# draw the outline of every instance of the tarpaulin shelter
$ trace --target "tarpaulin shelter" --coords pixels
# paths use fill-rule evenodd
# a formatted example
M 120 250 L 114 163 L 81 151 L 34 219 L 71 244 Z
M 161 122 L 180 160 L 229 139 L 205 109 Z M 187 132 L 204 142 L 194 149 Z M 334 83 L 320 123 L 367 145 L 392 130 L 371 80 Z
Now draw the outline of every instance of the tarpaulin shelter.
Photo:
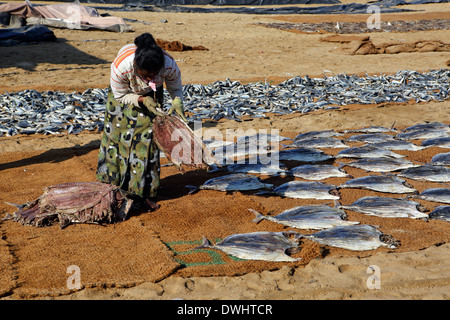
M 83 30 L 90 29 L 97 29 L 118 32 L 123 32 L 132 31 L 132 27 L 126 24 L 122 18 L 118 17 L 102 17 L 95 8 L 81 5 L 78 3 L 60 3 L 48 5 L 33 5 L 28 1 L 23 3 L 6 3 L 0 5 L 0 13 L 7 13 L 21 18 L 26 19 L 26 24 L 39 24 L 48 26 Z

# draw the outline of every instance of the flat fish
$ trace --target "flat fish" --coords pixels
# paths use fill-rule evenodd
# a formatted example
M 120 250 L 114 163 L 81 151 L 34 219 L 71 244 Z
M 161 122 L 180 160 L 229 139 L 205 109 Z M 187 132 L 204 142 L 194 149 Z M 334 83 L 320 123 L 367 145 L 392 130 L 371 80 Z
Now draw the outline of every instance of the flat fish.
M 429 201 L 445 203 L 450 204 L 450 189 L 448 188 L 430 188 L 425 190 L 419 194 L 415 196 L 417 198 Z
M 433 147 L 450 148 L 450 136 L 448 137 L 441 137 L 423 140 L 422 142 L 422 146 L 427 147 Z
M 366 176 L 348 180 L 339 186 L 339 188 L 358 188 L 376 191 L 380 192 L 393 193 L 418 193 L 415 189 L 404 180 L 392 175 L 374 175 L 372 176 Z
M 394 131 L 393 129 L 381 126 L 369 126 L 371 127 L 366 127 L 357 129 L 345 130 L 342 132 L 347 133 L 378 133 Z
M 271 192 L 277 195 L 286 197 L 290 198 L 305 199 L 326 199 L 337 200 L 340 198 L 339 193 L 336 186 L 319 182 L 289 181 L 273 189 Z
M 374 143 L 379 142 L 383 142 L 391 140 L 394 140 L 394 137 L 391 135 L 383 133 L 369 133 L 365 134 L 362 134 L 354 135 L 346 139 L 346 142 L 372 142 Z
M 450 166 L 450 152 L 446 153 L 443 153 L 437 154 L 433 156 L 430 162 L 431 165 L 437 165 Z
M 199 190 L 206 190 L 229 191 L 245 191 L 272 188 L 274 185 L 263 183 L 257 176 L 241 173 L 236 173 L 218 177 L 216 177 L 208 180 L 203 184 L 199 186 L 186 185 L 187 188 L 191 189 L 190 194 Z
M 345 164 L 348 166 L 374 172 L 391 172 L 404 169 L 420 166 L 415 164 L 410 161 L 404 159 L 388 158 L 364 158 Z
M 345 177 L 349 178 L 350 176 L 342 169 L 332 165 L 322 164 L 313 164 L 311 165 L 303 165 L 295 167 L 289 170 L 289 173 L 294 176 L 297 177 L 309 180 L 322 180 L 327 178 L 336 177 Z
M 450 182 L 450 169 L 444 166 L 434 165 L 422 165 L 419 166 L 402 170 L 397 174 L 398 176 L 415 180 L 429 181 L 436 182 Z
M 234 163 L 236 159 L 239 160 L 244 159 L 248 156 L 255 156 L 267 154 L 271 150 L 271 146 L 267 144 L 263 145 L 244 143 L 235 143 L 231 144 L 228 144 L 221 147 L 218 147 L 213 150 L 213 154 L 218 164 L 222 165 L 225 164 L 230 164 Z
M 320 162 L 329 160 L 334 158 L 333 157 L 320 150 L 315 149 L 311 148 L 295 148 L 297 149 L 282 150 L 278 152 L 279 153 L 273 156 L 281 161 L 286 160 L 306 162 Z
M 294 141 L 299 140 L 307 139 L 311 138 L 328 137 L 332 137 L 340 135 L 340 133 L 336 132 L 333 130 L 324 130 L 322 131 L 310 131 L 303 133 L 297 135 L 294 139 Z
M 354 251 L 360 251 L 373 250 L 383 246 L 392 249 L 398 248 L 399 242 L 389 235 L 383 233 L 374 227 L 369 225 L 350 225 L 348 226 L 338 226 L 307 235 L 303 235 L 303 237 L 324 245 L 341 248 Z
M 346 145 L 341 140 L 331 137 L 314 137 L 312 138 L 308 138 L 295 140 L 295 141 L 288 145 L 283 145 L 283 147 L 287 147 L 290 148 L 294 147 L 299 148 L 348 148 L 350 147 Z
M 427 130 L 431 129 L 434 130 L 443 130 L 450 131 L 450 126 L 446 124 L 439 122 L 430 122 L 428 123 L 417 124 L 406 128 L 405 127 L 404 131 L 413 131 L 426 129 Z
M 258 134 L 253 135 L 249 135 L 239 136 L 236 140 L 237 143 L 257 143 L 262 142 L 267 143 L 274 142 L 278 142 L 286 140 L 292 140 L 290 138 L 276 134 L 272 134 L 260 132 L 256 133 Z
M 264 175 L 277 175 L 284 176 L 288 174 L 289 172 L 285 166 L 281 164 L 277 164 L 247 163 L 237 163 L 226 166 L 225 170 L 231 173 L 250 173 Z
M 420 130 L 415 130 L 398 133 L 396 136 L 397 139 L 404 140 L 429 139 L 441 137 L 448 137 L 449 135 L 446 130 L 434 129 L 418 129 Z
M 233 144 L 233 142 L 232 141 L 222 140 L 209 139 L 205 139 L 204 138 L 203 143 L 212 150 L 219 147 L 223 147 L 227 145 Z
M 366 146 L 356 147 L 351 148 L 342 150 L 337 153 L 336 158 L 379 158 L 383 157 L 400 158 L 405 156 L 398 154 L 386 149 L 382 149 L 367 145 Z
M 348 221 L 345 211 L 325 205 L 305 205 L 303 206 L 299 206 L 286 210 L 275 216 L 271 216 L 263 215 L 253 209 L 249 209 L 249 211 L 253 212 L 256 216 L 253 222 L 257 223 L 264 219 L 291 227 L 302 229 L 310 229 L 317 230 L 326 229 L 341 225 L 351 225 L 360 223 L 355 221 Z
M 289 255 L 298 250 L 298 238 L 290 236 L 297 234 L 293 232 L 272 232 L 264 231 L 262 232 L 257 232 L 237 234 L 231 235 L 225 238 L 221 241 L 213 245 L 204 237 L 202 245 L 193 249 L 206 249 L 204 248 L 216 249 L 241 259 L 252 260 L 279 261 L 294 262 L 300 260 L 300 258 L 294 258 Z
M 367 196 L 359 199 L 349 205 L 341 205 L 340 208 L 356 211 L 368 215 L 389 218 L 403 218 L 403 217 L 416 219 L 429 217 L 423 212 L 426 209 L 418 203 L 410 200 L 405 199 L 382 197 Z
M 421 150 L 426 148 L 426 146 L 422 145 L 423 146 L 419 146 L 409 141 L 401 140 L 388 140 L 390 141 L 386 141 L 367 144 L 369 145 L 378 148 L 392 150 L 399 150 L 416 151 Z
M 432 211 L 429 215 L 429 219 L 440 220 L 450 222 L 450 206 L 446 205 L 441 205 L 443 206 L 439 206 Z

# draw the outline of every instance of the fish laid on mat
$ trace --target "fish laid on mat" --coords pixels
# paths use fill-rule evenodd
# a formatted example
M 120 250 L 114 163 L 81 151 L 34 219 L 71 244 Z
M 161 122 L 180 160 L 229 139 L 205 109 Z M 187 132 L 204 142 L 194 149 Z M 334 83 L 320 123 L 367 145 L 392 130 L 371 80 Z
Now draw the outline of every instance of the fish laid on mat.
M 406 132 L 410 131 L 425 130 L 431 130 L 429 129 L 436 130 L 441 130 L 450 132 L 450 126 L 446 124 L 439 122 L 429 122 L 427 123 L 418 124 L 405 128 L 404 131 Z
M 387 247 L 393 249 L 397 248 L 400 243 L 391 236 L 383 233 L 374 227 L 369 225 L 350 225 L 348 226 L 339 226 L 324 230 L 308 235 L 303 235 L 304 238 L 317 242 L 320 244 L 355 251 L 373 250 L 382 247 Z
M 414 219 L 427 218 L 428 214 L 424 214 L 425 208 L 418 203 L 410 200 L 398 198 L 378 197 L 368 196 L 359 199 L 349 205 L 343 205 L 339 208 L 356 211 L 368 215 L 389 218 L 412 218 Z
M 190 127 L 178 117 L 174 115 L 166 115 L 162 116 L 157 116 L 153 122 L 153 132 L 154 140 L 157 146 L 176 167 L 182 172 L 184 172 L 184 166 L 190 167 L 207 169 L 212 165 L 217 165 L 217 162 L 211 151 L 203 142 L 200 138 L 196 136 Z
M 445 203 L 450 204 L 450 188 L 430 188 L 413 197 L 429 201 Z
M 342 169 L 332 165 L 322 164 L 322 165 L 319 164 L 315 165 L 303 165 L 292 168 L 289 172 L 293 176 L 309 180 L 320 180 L 333 177 L 345 177 L 349 178 L 350 176 Z
M 344 130 L 343 133 L 379 133 L 386 132 L 395 131 L 394 129 L 381 126 L 373 126 L 369 127 L 361 128 L 358 129 Z
M 283 145 L 283 148 L 320 148 L 349 148 L 349 146 L 345 145 L 341 140 L 331 137 L 315 137 L 311 138 L 299 139 L 291 143 L 292 144 Z
M 384 157 L 397 158 L 405 157 L 402 155 L 398 154 L 386 149 L 382 149 L 378 148 L 368 145 L 364 146 L 351 148 L 342 150 L 337 153 L 336 158 L 380 158 Z
M 347 214 L 342 210 L 325 205 L 305 205 L 303 206 L 299 206 L 286 210 L 275 216 L 271 216 L 263 215 L 252 209 L 248 209 L 256 216 L 253 222 L 257 223 L 264 219 L 291 227 L 302 229 L 310 229 L 317 230 L 326 229 L 341 225 L 348 225 L 359 224 L 359 222 L 347 220 Z
M 365 134 L 362 134 L 354 135 L 346 139 L 346 142 L 361 142 L 376 143 L 389 141 L 394 140 L 394 137 L 391 135 L 383 133 L 369 133 Z
M 294 262 L 300 260 L 300 258 L 294 258 L 289 255 L 299 250 L 298 247 L 298 239 L 294 236 L 298 233 L 292 232 L 264 232 L 256 232 L 230 235 L 221 241 L 213 245 L 205 237 L 202 245 L 193 249 L 202 249 L 207 248 L 216 249 L 241 259 L 252 260 L 281 261 Z
M 127 194 L 116 186 L 104 183 L 96 182 L 76 182 L 72 183 L 65 183 L 46 187 L 43 194 L 35 200 L 22 205 L 15 205 L 20 209 L 12 214 L 12 219 L 25 225 L 40 227 L 47 226 L 59 222 L 61 229 L 72 223 L 110 223 L 122 221 L 126 219 L 133 201 Z
M 410 168 L 421 166 L 415 164 L 410 161 L 404 159 L 398 158 L 364 158 L 360 159 L 344 164 L 351 167 L 359 168 L 363 170 L 375 172 L 390 172 Z
M 294 141 L 299 140 L 314 138 L 327 137 L 333 137 L 341 134 L 332 130 L 324 130 L 322 131 L 310 131 L 303 133 L 298 134 L 294 139 Z
M 224 168 L 224 170 L 233 173 L 251 173 L 265 175 L 278 175 L 282 176 L 287 175 L 288 172 L 286 167 L 281 164 L 264 164 L 259 162 L 257 163 L 238 163 L 229 165 Z
M 273 156 L 281 160 L 307 162 L 320 162 L 329 160 L 334 158 L 333 157 L 323 152 L 323 151 L 311 148 L 296 148 L 294 149 L 282 150 Z
M 404 132 L 398 133 L 396 136 L 397 139 L 404 140 L 429 139 L 441 137 L 448 137 L 449 135 L 446 130 L 438 129 L 432 129 L 423 128 L 425 129 L 412 130 Z
M 450 182 L 450 169 L 445 166 L 433 165 L 424 165 L 402 170 L 397 175 L 402 177 L 411 179 L 416 180 L 420 180 L 436 182 Z
M 416 151 L 421 150 L 426 148 L 427 147 L 423 145 L 419 146 L 409 141 L 403 140 L 389 140 L 387 141 L 372 143 L 367 144 L 369 145 L 378 148 L 392 150 L 399 150 Z
M 427 147 L 435 147 L 446 148 L 450 148 L 450 136 L 448 137 L 443 137 L 428 139 L 422 141 L 422 146 Z
M 359 177 L 354 179 L 348 180 L 339 186 L 339 188 L 357 188 L 389 193 L 418 193 L 415 189 L 404 180 L 392 175 L 374 175 L 372 176 L 367 176 Z
M 290 198 L 305 199 L 325 199 L 336 200 L 340 199 L 339 193 L 336 186 L 320 182 L 315 181 L 311 182 L 299 181 L 289 181 L 277 187 L 270 191 L 263 191 L 259 194 L 272 193 L 281 196 Z
M 440 220 L 450 222 L 450 206 L 448 205 L 442 205 L 444 206 L 439 206 L 432 211 L 429 215 L 429 219 Z
M 450 152 L 446 153 L 443 153 L 437 154 L 433 156 L 430 162 L 431 165 L 437 165 L 450 166 Z
M 273 184 L 267 184 L 262 182 L 259 177 L 253 175 L 241 173 L 235 173 L 228 175 L 212 178 L 208 180 L 200 186 L 195 186 L 189 185 L 185 186 L 190 189 L 190 194 L 195 192 L 199 190 L 206 190 L 229 191 L 247 191 L 251 190 L 264 189 L 273 187 Z

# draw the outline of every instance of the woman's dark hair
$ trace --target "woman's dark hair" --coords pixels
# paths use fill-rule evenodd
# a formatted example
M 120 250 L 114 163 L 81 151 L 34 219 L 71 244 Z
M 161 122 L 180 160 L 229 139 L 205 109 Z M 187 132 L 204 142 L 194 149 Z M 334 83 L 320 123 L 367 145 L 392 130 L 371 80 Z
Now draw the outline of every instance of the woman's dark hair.
M 135 64 L 138 69 L 153 73 L 155 72 L 159 72 L 164 65 L 164 54 L 161 48 L 157 45 L 155 40 L 150 33 L 144 33 L 139 36 L 135 38 L 134 43 L 137 47 L 134 60 Z

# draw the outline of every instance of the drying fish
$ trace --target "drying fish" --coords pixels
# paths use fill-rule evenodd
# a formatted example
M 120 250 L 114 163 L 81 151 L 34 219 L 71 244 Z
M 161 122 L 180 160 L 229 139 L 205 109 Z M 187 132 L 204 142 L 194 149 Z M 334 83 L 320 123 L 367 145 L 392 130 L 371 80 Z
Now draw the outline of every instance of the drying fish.
M 440 220 L 450 222 L 450 206 L 446 205 L 442 205 L 444 206 L 439 206 L 432 211 L 429 215 L 429 219 Z
M 260 194 L 268 193 L 272 193 L 281 196 L 290 198 L 305 199 L 325 199 L 338 200 L 340 197 L 338 191 L 334 185 L 326 184 L 321 182 L 289 181 L 275 188 L 271 191 L 261 192 Z
M 126 192 L 113 185 L 97 182 L 75 182 L 55 185 L 46 187 L 43 194 L 35 200 L 22 205 L 15 205 L 19 210 L 11 215 L 15 222 L 16 221 L 28 226 L 43 227 L 59 222 L 61 229 L 73 223 L 108 223 L 119 222 L 125 220 L 132 205 L 133 201 Z
M 164 152 L 165 156 L 182 172 L 184 172 L 184 166 L 190 167 L 207 169 L 212 165 L 218 165 L 210 149 L 205 145 L 201 139 L 197 137 L 189 126 L 177 116 L 169 116 L 165 115 L 156 117 L 153 123 L 153 132 L 154 140 L 159 149 Z
M 377 172 L 390 172 L 410 168 L 420 166 L 415 164 L 410 161 L 404 159 L 398 158 L 364 158 L 360 159 L 344 164 L 351 167 L 359 168 L 363 170 Z
M 425 190 L 418 195 L 414 196 L 417 198 L 429 201 L 439 202 L 443 203 L 447 203 L 450 204 L 450 189 L 448 188 L 431 188 Z
M 405 156 L 393 152 L 389 150 L 377 148 L 372 146 L 366 145 L 367 146 L 355 147 L 351 148 L 342 150 L 337 153 L 336 158 L 379 158 L 383 157 L 400 158 Z
M 406 169 L 401 171 L 397 174 L 398 176 L 415 180 L 419 180 L 437 182 L 450 182 L 450 169 L 444 166 L 436 165 L 423 165 L 415 167 Z
M 422 146 L 427 147 L 433 147 L 450 148 L 450 136 L 446 137 L 442 137 L 430 139 L 425 139 L 427 140 L 422 141 Z
M 232 144 L 234 143 L 232 141 L 222 140 L 208 139 L 204 139 L 203 142 L 206 146 L 212 150 L 218 147 L 221 147 Z
M 395 131 L 394 129 L 381 126 L 372 126 L 363 128 L 348 130 L 344 130 L 343 133 L 381 133 L 386 132 Z
M 197 186 L 187 185 L 186 187 L 190 189 L 189 193 L 193 193 L 199 190 L 206 190 L 229 191 L 245 191 L 263 189 L 270 188 L 274 186 L 271 184 L 266 184 L 262 182 L 259 178 L 253 175 L 241 173 L 236 173 L 223 176 L 217 177 L 207 180 L 203 185 Z
M 369 145 L 378 148 L 392 150 L 399 150 L 416 151 L 421 150 L 426 148 L 426 146 L 419 146 L 409 141 L 401 140 L 388 140 L 390 141 L 386 141 L 374 143 L 367 144 Z
M 346 139 L 347 142 L 367 142 L 372 143 L 383 142 L 387 141 L 394 140 L 394 137 L 391 135 L 383 133 L 368 133 L 366 134 L 362 134 L 354 135 Z
M 235 143 L 216 148 L 213 152 L 215 158 L 219 164 L 231 164 L 237 161 L 245 159 L 247 156 L 251 156 L 255 157 L 259 155 L 264 155 L 269 153 L 273 146 L 267 144 L 263 144 L 259 145 L 246 142 L 247 143 Z
M 418 193 L 415 189 L 404 180 L 392 175 L 374 175 L 372 176 L 366 176 L 348 180 L 339 186 L 339 188 L 358 188 L 376 191 L 380 192 L 395 193 Z
M 435 129 L 420 129 L 418 130 L 413 130 L 399 133 L 396 135 L 396 139 L 405 140 L 427 139 L 429 139 L 441 137 L 448 137 L 449 135 L 445 130 Z
M 342 225 L 349 225 L 358 224 L 359 222 L 347 220 L 347 214 L 342 210 L 324 205 L 306 205 L 304 206 L 299 206 L 286 210 L 275 216 L 271 216 L 263 215 L 252 209 L 248 209 L 256 216 L 253 222 L 257 223 L 264 219 L 291 227 L 302 229 L 311 229 L 315 230 L 326 229 Z
M 349 205 L 343 205 L 339 208 L 356 211 L 367 215 L 391 218 L 401 218 L 403 217 L 416 219 L 429 217 L 424 212 L 425 208 L 418 203 L 410 200 L 398 198 L 378 197 L 368 196 L 359 199 Z
M 333 137 L 341 134 L 332 130 L 324 130 L 322 131 L 310 131 L 303 133 L 297 135 L 294 139 L 294 141 L 299 140 L 309 139 L 314 138 L 318 138 Z
M 216 249 L 241 259 L 252 260 L 279 261 L 294 262 L 300 260 L 289 255 L 299 250 L 298 245 L 298 239 L 294 236 L 298 233 L 292 232 L 254 232 L 252 233 L 235 234 L 227 237 L 221 241 L 213 245 L 204 237 L 202 245 L 193 249 Z
M 316 165 L 303 165 L 292 168 L 289 172 L 293 176 L 309 180 L 320 180 L 333 177 L 351 177 L 342 169 L 332 165 L 322 164 L 318 164 Z
M 295 140 L 295 141 L 288 145 L 281 145 L 285 148 L 293 148 L 291 147 L 300 148 L 349 148 L 349 146 L 345 145 L 341 140 L 331 137 L 315 137 L 313 138 L 308 138 Z
M 430 164 L 433 165 L 437 165 L 450 166 L 450 152 L 448 153 L 442 153 L 434 155 L 431 160 Z
M 354 251 L 360 251 L 373 250 L 382 247 L 387 247 L 391 249 L 396 249 L 399 245 L 399 241 L 395 240 L 392 236 L 382 233 L 374 227 L 369 225 L 351 225 L 347 226 L 337 226 L 333 228 L 320 231 L 307 235 L 303 235 L 304 238 L 309 239 L 323 245 L 341 248 Z
M 431 129 L 432 130 L 440 130 L 449 131 L 450 133 L 450 126 L 446 124 L 439 122 L 429 122 L 427 123 L 418 124 L 405 128 L 404 130 L 405 132 L 410 131 L 425 130 L 423 129 L 427 130 Z
M 225 170 L 231 173 L 251 173 L 265 175 L 277 175 L 284 176 L 288 174 L 288 169 L 284 165 L 276 163 L 274 164 L 271 163 L 267 164 L 263 164 L 258 162 L 256 163 L 238 163 L 229 165 L 225 167 Z M 212 172 L 214 171 L 209 171 Z
M 304 162 L 320 162 L 329 160 L 334 158 L 332 156 L 328 155 L 323 151 L 311 148 L 298 148 L 294 149 L 282 150 L 274 154 L 274 157 L 280 160 L 288 160 Z
M 291 140 L 290 138 L 278 135 L 279 134 L 270 134 L 262 132 L 259 132 L 253 135 L 248 135 L 240 136 L 236 139 L 236 143 L 254 143 L 259 144 L 260 142 L 267 143 L 274 142 L 278 142 L 286 140 Z

